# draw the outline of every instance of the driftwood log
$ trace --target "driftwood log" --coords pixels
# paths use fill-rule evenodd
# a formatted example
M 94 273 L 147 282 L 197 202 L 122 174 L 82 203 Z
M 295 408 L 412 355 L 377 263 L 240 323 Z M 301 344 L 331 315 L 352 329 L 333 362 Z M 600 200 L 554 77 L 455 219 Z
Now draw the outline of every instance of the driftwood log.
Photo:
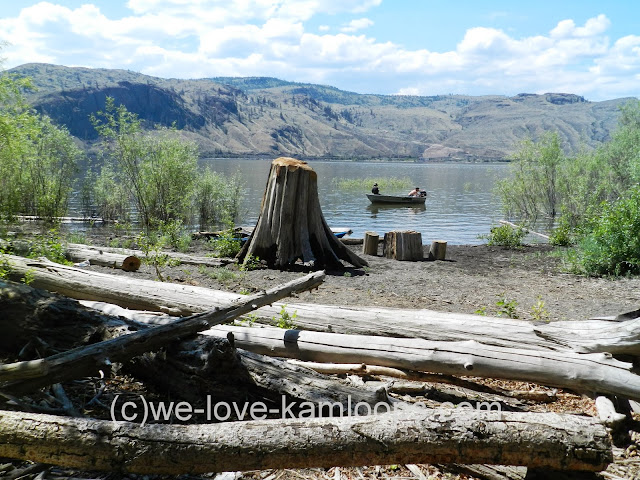
M 439 342 L 413 338 L 409 339 L 348 335 L 268 328 L 254 328 L 230 326 L 217 326 L 204 333 L 221 336 L 232 332 L 237 346 L 258 353 L 316 362 L 361 363 L 437 373 L 530 381 L 545 385 L 562 387 L 589 393 L 596 392 L 612 394 L 640 401 L 640 377 L 632 372 L 633 364 L 616 360 L 605 354 L 579 354 L 570 351 L 520 350 L 485 345 L 473 341 L 459 342 Z
M 214 401 L 246 401 L 247 396 L 268 398 L 279 405 L 284 394 L 289 399 L 330 405 L 345 415 L 350 414 L 348 400 L 354 405 L 361 402 L 370 405 L 391 402 L 383 388 L 376 391 L 354 386 L 347 381 L 319 374 L 309 369 L 275 358 L 271 358 L 234 348 L 232 340 L 199 335 L 187 339 L 168 343 L 160 353 L 151 353 L 137 357 L 123 365 L 123 371 L 169 397 L 189 401 L 194 405 L 201 404 L 205 398 Z M 19 284 L 0 282 L 0 309 L 10 315 L 0 317 L 0 330 L 11 333 L 0 345 L 0 354 L 12 357 L 29 353 L 22 347 L 38 334 L 42 341 L 37 346 L 39 354 L 46 354 L 48 350 L 68 350 L 75 347 L 119 337 L 150 326 L 85 308 L 76 301 Z M 19 363 L 24 367 L 12 370 L 0 364 L 0 377 L 7 382 L 46 374 L 46 362 L 35 360 Z M 35 363 L 41 368 L 33 369 Z
M 272 162 L 260 213 L 256 227 L 238 255 L 238 261 L 244 261 L 250 257 L 257 257 L 266 262 L 270 267 L 287 268 L 299 261 L 306 265 L 313 265 L 317 268 L 344 268 L 341 259 L 356 267 L 366 266 L 368 263 L 346 248 L 335 236 L 325 221 L 320 205 L 317 188 L 317 174 L 306 162 L 281 156 Z
M 69 245 L 66 249 L 66 255 L 68 259 L 74 262 L 81 262 L 88 261 L 88 264 L 121 269 L 125 271 L 137 271 L 141 264 L 140 256 L 109 252 L 102 249 L 90 248 L 82 248 L 78 246 Z
M 538 325 L 523 320 L 428 310 L 397 309 L 377 307 L 350 307 L 287 302 L 287 311 L 297 312 L 296 324 L 300 329 L 350 334 L 371 335 L 411 338 L 415 337 L 440 341 L 462 341 L 471 340 L 490 345 L 523 349 L 572 350 L 585 353 L 602 352 L 640 356 L 640 316 L 622 321 L 596 320 L 564 321 Z M 206 311 L 244 296 L 237 294 L 181 284 L 164 283 L 88 271 L 56 264 L 52 262 L 5 255 L 12 267 L 11 277 L 17 281 L 28 271 L 32 274 L 34 287 L 56 292 L 72 298 L 110 303 L 129 309 L 163 312 L 173 315 L 186 315 Z M 278 316 L 283 304 L 275 303 L 257 310 L 257 322 L 272 323 L 272 318 Z
M 79 258 L 87 258 L 91 261 L 91 257 L 95 257 L 96 253 L 100 255 L 113 254 L 143 258 L 147 255 L 141 250 L 98 246 L 70 243 L 66 245 L 66 254 L 71 257 Z M 217 267 L 227 265 L 235 262 L 235 260 L 230 258 L 217 258 L 193 255 L 178 252 L 164 251 L 161 253 L 171 259 L 186 265 L 201 265 L 213 267 Z M 75 261 L 83 261 L 81 260 L 72 260 Z M 100 263 L 95 264 L 100 265 Z
M 0 456 L 88 470 L 115 471 L 145 474 L 177 474 L 279 468 L 323 467 L 402 463 L 476 463 L 521 465 L 566 470 L 601 471 L 612 459 L 611 443 L 605 428 L 592 418 L 550 413 L 492 412 L 463 409 L 447 409 L 431 410 L 412 408 L 386 414 L 361 417 L 263 420 L 197 425 L 145 425 L 6 411 L 0 412 Z
M 107 367 L 112 363 L 128 360 L 142 353 L 158 349 L 182 337 L 191 336 L 217 323 L 224 323 L 265 305 L 287 296 L 294 292 L 316 287 L 323 281 L 324 272 L 315 272 L 299 279 L 269 290 L 263 293 L 245 297 L 243 301 L 231 302 L 225 307 L 183 318 L 171 323 L 137 331 L 127 335 L 96 343 L 85 347 L 81 347 L 50 356 L 40 361 L 44 364 L 43 370 L 47 373 L 42 376 L 5 384 L 3 390 L 14 393 L 27 392 L 39 387 L 62 381 L 91 375 Z M 20 368 L 20 364 L 12 365 L 13 369 Z

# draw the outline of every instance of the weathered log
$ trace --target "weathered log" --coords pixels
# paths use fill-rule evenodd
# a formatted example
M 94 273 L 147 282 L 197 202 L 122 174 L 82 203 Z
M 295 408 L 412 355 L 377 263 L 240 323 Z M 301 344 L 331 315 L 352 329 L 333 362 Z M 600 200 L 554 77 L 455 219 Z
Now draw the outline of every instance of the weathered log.
M 431 243 L 429 254 L 429 260 L 445 260 L 446 256 L 446 252 L 447 242 L 443 240 L 436 240 Z
M 198 425 L 171 425 L 149 424 L 142 426 L 129 423 L 61 417 L 39 414 L 6 411 L 0 412 L 0 457 L 23 459 L 87 470 L 113 471 L 143 474 L 169 474 L 173 475 L 223 471 L 410 463 L 473 463 L 519 465 L 567 470 L 599 471 L 612 461 L 611 443 L 605 428 L 596 419 L 552 413 L 492 412 L 466 409 L 443 409 L 431 410 L 411 408 L 385 414 L 362 417 L 261 420 Z
M 377 256 L 378 252 L 379 239 L 379 235 L 375 232 L 366 231 L 365 234 L 363 244 L 363 254 Z
M 241 301 L 231 302 L 225 307 L 183 318 L 173 323 L 145 329 L 124 336 L 82 347 L 47 357 L 45 361 L 48 369 L 46 375 L 21 381 L 5 384 L 2 389 L 12 393 L 25 392 L 46 385 L 93 374 L 116 361 L 125 361 L 142 353 L 155 350 L 182 337 L 193 335 L 217 323 L 223 323 L 296 292 L 316 287 L 324 280 L 324 272 L 316 272 L 262 293 L 246 297 Z
M 177 252 L 163 251 L 162 254 L 185 265 L 201 265 L 215 267 L 227 265 L 235 262 L 235 260 L 230 258 L 217 258 L 193 255 Z M 130 249 L 88 245 L 71 243 L 67 245 L 67 251 L 72 251 L 76 250 L 81 251 L 93 251 L 98 252 L 119 254 L 129 256 L 135 256 L 139 258 L 143 258 L 147 256 L 144 251 L 135 249 Z
M 107 252 L 102 249 L 81 248 L 77 246 L 68 245 L 65 252 L 68 259 L 74 262 L 80 262 L 87 261 L 92 265 L 96 265 L 113 268 L 117 268 L 126 271 L 137 271 L 141 265 L 141 261 L 138 256 Z
M 383 256 L 401 261 L 418 261 L 423 260 L 424 256 L 422 242 L 422 238 L 420 232 L 412 231 L 392 231 L 384 234 Z
M 441 341 L 455 341 L 474 340 L 485 344 L 515 348 L 562 350 L 568 349 L 588 353 L 604 352 L 640 356 L 640 318 L 623 321 L 590 320 L 554 322 L 537 325 L 523 320 L 428 310 L 395 309 L 378 307 L 351 307 L 296 303 L 287 303 L 287 310 L 297 312 L 296 325 L 302 329 L 340 333 L 400 337 L 416 337 Z M 5 255 L 12 267 L 12 278 L 19 280 L 28 270 L 33 278 L 32 285 L 76 299 L 107 302 L 131 309 L 164 312 L 174 315 L 188 315 L 209 310 L 244 296 L 237 294 L 181 284 L 165 283 L 88 271 L 60 265 L 52 262 Z M 277 303 L 257 310 L 257 322 L 272 323 L 273 316 L 277 317 L 283 305 Z
M 344 416 L 354 412 L 348 410 L 347 400 L 351 398 L 351 404 L 364 403 L 372 406 L 381 402 L 390 402 L 384 389 L 375 392 L 362 388 L 357 388 L 346 381 L 318 374 L 309 369 L 275 358 L 271 358 L 249 352 L 235 350 L 227 339 L 199 335 L 183 341 L 170 343 L 160 354 L 149 354 L 138 357 L 123 365 L 123 371 L 150 385 L 158 392 L 166 392 L 168 398 L 178 398 L 195 404 L 206 399 L 213 401 L 246 401 L 248 395 L 267 396 L 279 405 L 284 394 L 290 399 L 330 405 L 335 409 L 342 406 Z M 77 302 L 23 285 L 0 282 L 0 308 L 9 307 L 11 303 L 23 305 L 22 309 L 10 308 L 11 318 L 0 317 L 0 331 L 8 324 L 17 332 L 38 330 L 44 341 L 63 349 L 126 335 L 131 331 L 129 327 L 150 328 L 146 325 L 128 323 L 112 315 L 132 313 L 119 308 L 107 315 L 97 311 L 89 311 Z M 8 381 L 45 375 L 46 360 L 40 359 L 19 363 L 24 368 L 14 372 L 10 372 L 11 365 L 0 365 L 0 380 Z M 15 355 L 19 344 L 0 349 L 1 354 Z M 53 386 L 57 397 L 65 398 L 62 388 Z M 63 327 L 71 321 L 75 325 L 72 330 Z M 61 333 L 50 327 L 59 324 Z M 14 338 L 23 342 L 22 336 Z M 11 301 L 3 301 L 8 296 Z
M 316 172 L 306 163 L 292 158 L 280 157 L 272 162 L 259 217 L 256 227 L 238 255 L 238 261 L 244 261 L 250 257 L 257 257 L 264 261 L 271 267 L 288 268 L 299 260 L 308 265 L 312 264 L 317 268 L 329 267 L 343 269 L 342 259 L 356 267 L 366 266 L 368 263 L 346 248 L 335 236 L 324 219 L 318 197 Z
M 640 399 L 640 377 L 632 372 L 633 364 L 616 360 L 605 354 L 579 354 L 570 351 L 520 350 L 484 345 L 473 341 L 459 342 L 439 342 L 426 340 L 348 335 L 268 328 L 253 328 L 219 325 L 202 333 L 223 336 L 232 331 L 237 347 L 258 353 L 317 362 L 360 363 L 447 374 L 509 379 L 535 382 L 540 384 L 568 388 L 581 392 L 596 392 L 612 394 L 636 400 Z
M 626 420 L 626 415 L 617 412 L 613 403 L 610 399 L 605 396 L 598 396 L 595 400 L 595 405 L 598 413 L 598 417 L 603 424 L 613 428 L 620 424 Z

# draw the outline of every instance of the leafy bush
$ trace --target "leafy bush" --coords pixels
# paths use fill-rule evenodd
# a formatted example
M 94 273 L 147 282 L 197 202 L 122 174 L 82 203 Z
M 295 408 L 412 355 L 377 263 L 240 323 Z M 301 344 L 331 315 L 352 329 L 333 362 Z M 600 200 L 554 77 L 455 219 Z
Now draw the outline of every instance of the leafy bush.
M 611 204 L 607 203 L 602 205 L 602 209 L 599 214 L 589 219 L 585 232 L 578 242 L 577 247 L 569 259 L 576 271 L 593 276 L 635 274 L 640 273 L 640 187 L 636 186 L 630 189 L 626 196 Z
M 232 228 L 229 228 L 216 237 L 212 238 L 209 242 L 209 244 L 214 251 L 214 255 L 220 257 L 233 258 L 241 251 L 242 243 Z
M 522 246 L 522 241 L 529 231 L 522 227 L 514 228 L 510 225 L 504 224 L 496 227 L 492 227 L 488 235 L 482 235 L 478 238 L 488 239 L 487 244 L 491 246 L 504 246 L 510 248 L 516 248 Z
M 51 229 L 45 234 L 35 236 L 33 241 L 30 246 L 28 257 L 33 258 L 45 257 L 54 262 L 66 265 L 72 265 L 72 262 L 66 259 L 65 249 L 57 229 Z
M 200 177 L 195 187 L 194 202 L 196 216 L 201 230 L 211 226 L 229 224 L 233 224 L 238 216 L 240 205 L 242 185 L 237 174 L 230 178 L 226 178 L 207 167 Z

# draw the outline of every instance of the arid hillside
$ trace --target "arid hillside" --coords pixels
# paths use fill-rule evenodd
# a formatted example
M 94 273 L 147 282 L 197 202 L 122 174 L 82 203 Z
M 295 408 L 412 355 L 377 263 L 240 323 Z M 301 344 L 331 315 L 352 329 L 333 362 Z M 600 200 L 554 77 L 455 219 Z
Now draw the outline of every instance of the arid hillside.
M 366 95 L 343 91 L 327 86 L 289 82 L 267 77 L 251 78 L 222 77 L 196 80 L 162 79 L 123 70 L 75 68 L 43 64 L 28 64 L 12 69 L 10 73 L 32 77 L 36 90 L 28 93 L 28 99 L 38 111 L 48 114 L 57 122 L 67 126 L 72 134 L 88 144 L 97 136 L 88 115 L 103 108 L 106 97 L 110 96 L 140 116 L 149 126 L 174 124 L 199 143 L 203 155 L 289 155 L 302 158 L 325 157 L 348 158 L 408 158 L 424 161 L 457 160 L 499 160 L 507 158 L 524 138 L 536 138 L 545 131 L 558 130 L 568 150 L 594 147 L 607 138 L 616 125 L 618 109 L 628 98 L 594 103 L 571 93 L 520 94 L 513 97 L 497 96 L 474 97 L 460 95 L 410 96 Z

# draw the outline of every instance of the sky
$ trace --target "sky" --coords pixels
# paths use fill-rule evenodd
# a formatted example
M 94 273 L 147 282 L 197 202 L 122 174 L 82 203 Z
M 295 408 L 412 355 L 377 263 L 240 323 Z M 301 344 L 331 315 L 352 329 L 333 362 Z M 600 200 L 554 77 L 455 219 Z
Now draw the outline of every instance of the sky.
M 496 0 L 77 0 L 0 0 L 0 41 L 7 42 L 1 50 L 5 68 L 36 62 L 85 67 L 125 69 L 163 78 L 201 78 L 221 76 L 269 76 L 291 81 L 325 84 L 360 93 L 423 95 L 459 94 L 476 95 L 559 92 L 579 94 L 593 101 L 640 96 L 640 5 L 637 0 L 538 0 L 534 1 Z

